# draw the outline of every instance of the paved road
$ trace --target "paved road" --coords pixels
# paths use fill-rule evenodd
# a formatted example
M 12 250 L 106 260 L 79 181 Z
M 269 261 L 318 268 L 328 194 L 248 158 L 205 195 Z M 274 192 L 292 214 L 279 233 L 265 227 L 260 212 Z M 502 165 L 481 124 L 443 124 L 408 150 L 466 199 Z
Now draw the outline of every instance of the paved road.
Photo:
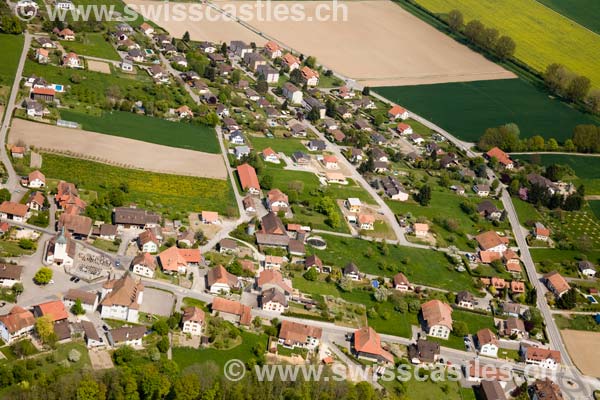
M 545 298 L 546 289 L 541 280 L 534 263 L 526 239 L 526 234 L 520 223 L 518 216 L 509 193 L 503 188 L 501 199 L 510 221 L 514 234 L 515 240 L 521 252 L 521 257 L 530 281 L 536 290 L 537 294 L 537 307 L 540 311 L 546 324 L 546 330 L 550 345 L 553 348 L 561 352 L 562 359 L 562 363 L 565 367 L 565 373 L 570 373 L 571 378 L 575 381 L 585 390 L 585 394 L 591 396 L 591 390 L 584 382 L 579 371 L 575 367 L 565 346 L 557 326 L 553 318 L 552 312 Z
M 31 44 L 31 35 L 25 32 L 24 37 L 24 46 L 22 51 L 9 98 L 7 103 L 3 121 L 0 130 L 0 143 L 2 144 L 0 154 L 0 159 L 4 165 L 8 175 L 7 183 L 4 186 L 12 193 L 11 200 L 19 202 L 25 190 L 21 190 L 20 179 L 16 173 L 12 164 L 5 145 L 7 137 L 10 122 L 15 106 L 16 100 L 20 85 L 21 78 L 28 51 Z

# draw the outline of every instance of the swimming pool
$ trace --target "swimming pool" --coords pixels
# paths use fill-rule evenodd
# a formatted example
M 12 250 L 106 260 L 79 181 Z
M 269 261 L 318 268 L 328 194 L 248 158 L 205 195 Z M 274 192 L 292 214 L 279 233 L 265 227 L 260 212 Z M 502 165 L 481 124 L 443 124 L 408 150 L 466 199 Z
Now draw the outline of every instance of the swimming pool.
M 594 304 L 598 304 L 598 302 L 595 297 L 591 295 L 587 295 L 586 297 L 590 303 Z
M 153 55 L 154 53 L 155 52 L 151 49 L 145 49 L 145 53 L 148 55 Z
M 58 84 L 52 84 L 52 88 L 53 87 L 55 91 L 59 92 L 63 92 L 64 87 L 62 86 L 64 85 Z

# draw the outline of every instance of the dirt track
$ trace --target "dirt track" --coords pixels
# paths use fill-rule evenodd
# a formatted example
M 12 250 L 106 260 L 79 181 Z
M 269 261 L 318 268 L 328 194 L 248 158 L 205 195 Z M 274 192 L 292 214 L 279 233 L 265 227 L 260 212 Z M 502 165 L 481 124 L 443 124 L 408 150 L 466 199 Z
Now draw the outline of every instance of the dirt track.
M 600 343 L 600 332 L 596 332 L 569 330 L 562 330 L 561 334 L 571 358 L 575 364 L 584 374 L 600 378 L 600 365 L 597 361 L 600 357 L 600 348 L 597 343 Z
M 348 21 L 333 22 L 301 21 L 247 21 L 250 25 L 301 53 L 316 56 L 320 63 L 364 85 L 375 86 L 406 85 L 448 82 L 514 78 L 514 75 L 431 27 L 388 0 L 382 1 L 364 1 L 340 2 L 348 8 Z M 208 21 L 194 22 L 167 21 L 165 17 L 157 17 L 154 21 L 179 38 L 188 30 L 194 40 L 228 41 L 238 39 L 263 45 L 267 40 L 231 20 L 212 22 Z M 298 3 L 305 7 L 305 16 L 316 15 L 315 10 L 323 2 L 303 1 Z M 148 0 L 126 0 L 131 4 L 157 4 Z M 272 1 L 272 7 L 282 4 L 296 4 L 296 2 Z M 220 6 L 231 3 L 217 1 L 213 3 Z M 241 1 L 234 3 L 239 6 L 251 3 Z
M 21 141 L 28 145 L 43 149 L 50 149 L 95 161 L 155 172 L 222 179 L 226 179 L 227 175 L 223 158 L 220 154 L 211 154 L 190 150 L 158 145 L 135 140 L 80 130 L 42 124 L 15 118 L 12 123 L 8 140 L 9 145 Z

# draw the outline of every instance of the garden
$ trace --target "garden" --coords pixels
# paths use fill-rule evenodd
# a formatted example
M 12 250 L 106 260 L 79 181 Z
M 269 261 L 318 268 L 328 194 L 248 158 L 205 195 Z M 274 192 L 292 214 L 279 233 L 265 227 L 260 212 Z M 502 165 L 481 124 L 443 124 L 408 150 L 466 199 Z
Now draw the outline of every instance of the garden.
M 162 174 L 122 168 L 84 160 L 44 153 L 42 172 L 48 177 L 72 182 L 81 187 L 103 193 L 122 186 L 127 187 L 125 201 L 137 203 L 141 207 L 169 213 L 209 210 L 217 211 L 222 214 L 234 216 L 238 214 L 232 188 L 228 180 L 223 180 Z

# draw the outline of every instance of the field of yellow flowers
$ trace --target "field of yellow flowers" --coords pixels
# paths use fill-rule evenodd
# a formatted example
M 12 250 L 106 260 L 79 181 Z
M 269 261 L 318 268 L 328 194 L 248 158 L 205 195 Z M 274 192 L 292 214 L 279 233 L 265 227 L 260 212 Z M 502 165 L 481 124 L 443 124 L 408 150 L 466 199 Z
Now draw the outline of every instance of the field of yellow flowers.
M 460 10 L 463 14 L 466 23 L 474 19 L 479 19 L 484 25 L 498 29 L 501 35 L 505 34 L 513 38 L 517 45 L 515 56 L 522 61 L 538 71 L 544 71 L 550 63 L 561 63 L 577 74 L 584 75 L 591 79 L 593 87 L 600 88 L 600 36 L 562 15 L 534 0 L 416 0 L 419 4 L 436 14 L 444 14 L 454 9 Z

